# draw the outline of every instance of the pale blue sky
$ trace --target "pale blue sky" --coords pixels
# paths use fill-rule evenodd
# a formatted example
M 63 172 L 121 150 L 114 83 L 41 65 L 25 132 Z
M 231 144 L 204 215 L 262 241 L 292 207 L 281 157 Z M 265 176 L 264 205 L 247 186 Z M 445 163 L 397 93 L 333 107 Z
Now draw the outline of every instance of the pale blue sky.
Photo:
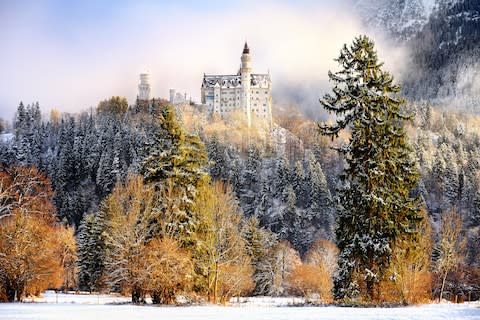
M 170 87 L 186 92 L 195 99 L 199 98 L 202 73 L 236 73 L 239 64 L 243 42 L 247 39 L 252 50 L 254 71 L 261 73 L 270 69 L 277 95 L 281 94 L 281 89 L 291 85 L 312 88 L 312 95 L 305 98 L 316 102 L 321 93 L 320 88 L 326 84 L 326 74 L 343 43 L 351 41 L 361 30 L 355 18 L 337 1 L 158 1 L 90 0 L 86 1 L 36 0 L 0 0 L 0 117 L 10 120 L 20 100 L 27 104 L 38 100 L 45 112 L 54 106 L 61 111 L 77 112 L 96 105 L 99 100 L 115 95 L 126 96 L 132 104 L 137 93 L 138 74 L 146 69 L 152 73 L 153 95 L 166 98 Z

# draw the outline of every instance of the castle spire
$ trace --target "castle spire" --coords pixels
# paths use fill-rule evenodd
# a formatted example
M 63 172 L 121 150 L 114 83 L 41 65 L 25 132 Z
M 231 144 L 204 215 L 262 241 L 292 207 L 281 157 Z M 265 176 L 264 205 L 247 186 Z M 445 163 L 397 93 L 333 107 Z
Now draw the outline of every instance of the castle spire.
M 251 53 L 248 51 L 250 51 L 248 45 L 246 41 L 244 46 L 243 53 L 243 54 L 247 54 Z

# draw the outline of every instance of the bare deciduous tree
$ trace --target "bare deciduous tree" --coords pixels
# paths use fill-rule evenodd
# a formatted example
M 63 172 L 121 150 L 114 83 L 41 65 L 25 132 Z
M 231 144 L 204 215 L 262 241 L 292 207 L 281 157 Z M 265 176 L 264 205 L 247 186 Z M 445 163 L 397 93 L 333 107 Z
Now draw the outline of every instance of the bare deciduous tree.
M 441 278 L 441 286 L 439 300 L 441 301 L 444 293 L 445 283 L 449 272 L 456 268 L 464 259 L 465 240 L 462 233 L 463 227 L 463 220 L 460 214 L 453 210 L 450 210 L 443 214 L 441 218 L 439 250 L 439 258 L 437 262 L 437 271 Z

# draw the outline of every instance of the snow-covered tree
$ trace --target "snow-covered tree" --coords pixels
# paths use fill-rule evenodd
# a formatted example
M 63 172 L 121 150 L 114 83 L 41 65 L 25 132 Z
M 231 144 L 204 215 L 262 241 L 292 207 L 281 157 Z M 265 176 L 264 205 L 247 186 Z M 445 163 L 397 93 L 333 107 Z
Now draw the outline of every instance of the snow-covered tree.
M 326 239 L 333 239 L 334 221 L 334 215 L 335 209 L 325 176 L 319 162 L 312 156 L 309 160 L 310 172 L 310 185 L 311 183 L 310 192 L 311 204 L 308 209 L 309 215 L 309 219 L 314 226 L 322 229 L 322 236 Z
M 242 189 L 239 196 L 245 216 L 250 216 L 254 214 L 258 193 L 260 190 L 260 180 L 261 164 L 260 152 L 257 146 L 252 143 L 248 148 L 248 156 L 245 162 L 245 166 L 243 170 L 241 179 L 242 185 Z
M 159 203 L 158 210 L 165 216 L 176 217 L 172 224 L 174 231 L 173 237 L 184 246 L 194 245 L 192 236 L 198 224 L 198 217 L 195 211 L 195 199 L 198 195 L 198 190 L 208 182 L 209 178 L 206 171 L 208 157 L 204 145 L 197 136 L 186 133 L 177 120 L 173 106 L 165 105 L 159 110 L 158 118 L 154 119 L 157 128 L 153 133 L 147 145 L 147 156 L 143 163 L 142 170 L 146 183 L 153 184 L 161 196 L 174 195 L 175 205 L 167 205 Z
M 246 243 L 247 252 L 252 262 L 253 270 L 253 279 L 255 286 L 253 293 L 257 295 L 267 295 L 272 285 L 271 271 L 268 254 L 270 250 L 277 242 L 276 235 L 267 229 L 260 227 L 259 221 L 254 215 L 245 220 L 242 230 L 242 233 Z
M 105 255 L 105 242 L 103 233 L 106 227 L 104 213 L 101 211 L 95 215 L 91 214 L 85 215 L 80 225 L 77 237 L 78 261 L 77 261 L 79 270 L 78 274 L 79 288 L 92 292 L 103 287 L 102 278 L 104 269 Z
M 373 41 L 364 35 L 355 39 L 350 47 L 345 45 L 336 60 L 341 68 L 337 73 L 329 73 L 330 80 L 334 83 L 333 93 L 325 95 L 321 103 L 326 110 L 337 114 L 337 120 L 332 124 L 321 123 L 318 128 L 322 134 L 337 138 L 339 132 L 348 128 L 351 132 L 350 141 L 338 149 L 345 157 L 346 165 L 342 175 L 343 186 L 339 193 L 339 202 L 338 223 L 336 235 L 340 252 L 338 273 L 335 279 L 334 294 L 337 299 L 354 297 L 359 292 L 363 297 L 374 300 L 379 298 L 379 283 L 384 277 L 397 241 L 415 236 L 417 222 L 421 219 L 418 199 L 411 199 L 410 192 L 416 187 L 418 175 L 412 155 L 412 151 L 408 144 L 403 122 L 410 118 L 402 113 L 403 100 L 396 96 L 400 89 L 393 81 L 393 77 L 382 69 L 383 64 L 379 62 Z

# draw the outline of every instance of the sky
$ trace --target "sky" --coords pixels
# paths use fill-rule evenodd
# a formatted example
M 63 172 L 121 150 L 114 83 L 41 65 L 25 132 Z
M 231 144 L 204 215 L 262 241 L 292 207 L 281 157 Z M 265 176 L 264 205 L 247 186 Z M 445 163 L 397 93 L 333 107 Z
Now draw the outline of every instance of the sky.
M 45 115 L 53 107 L 63 112 L 79 112 L 96 106 L 99 101 L 117 95 L 127 97 L 130 103 L 134 103 L 141 71 L 151 72 L 153 97 L 167 97 L 171 87 L 199 101 L 202 74 L 231 74 L 237 72 L 244 41 L 248 42 L 251 50 L 254 73 L 264 73 L 270 71 L 272 75 L 274 102 L 282 103 L 284 97 L 296 94 L 302 96 L 300 103 L 314 107 L 310 112 L 315 114 L 319 99 L 328 87 L 327 71 L 335 68 L 334 59 L 344 43 L 350 43 L 355 36 L 363 33 L 362 27 L 343 0 L 337 1 L 318 0 L 274 1 L 224 1 L 206 0 L 202 1 L 94 0 L 75 1 L 49 0 L 0 0 L 0 117 L 11 121 L 20 100 L 27 104 L 38 101 Z M 392 65 L 396 54 L 389 51 L 388 57 Z

